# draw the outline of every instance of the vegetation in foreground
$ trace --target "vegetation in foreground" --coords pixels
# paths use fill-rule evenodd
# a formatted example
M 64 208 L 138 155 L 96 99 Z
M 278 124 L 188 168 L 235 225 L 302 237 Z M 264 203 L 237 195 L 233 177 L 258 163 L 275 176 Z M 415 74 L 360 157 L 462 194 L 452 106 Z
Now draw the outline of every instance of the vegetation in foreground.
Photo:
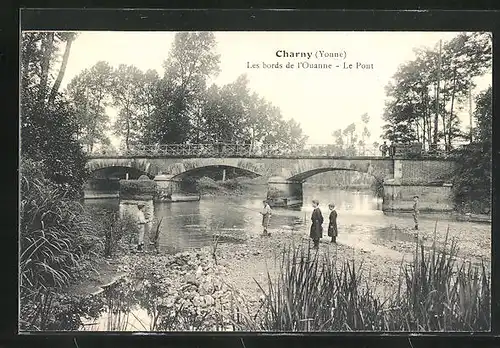
M 457 262 L 458 249 L 455 241 L 445 242 L 445 247 L 439 250 L 435 246 L 426 251 L 421 243 L 417 243 L 413 262 L 401 266 L 398 286 L 382 298 L 373 291 L 375 283 L 364 272 L 362 263 L 358 265 L 353 261 L 346 261 L 339 264 L 332 255 L 325 254 L 321 256 L 307 246 L 285 247 L 280 256 L 280 270 L 276 275 L 268 273 L 267 284 L 258 284 L 263 295 L 260 309 L 248 308 L 248 301 L 237 289 L 237 284 L 224 284 L 212 276 L 195 278 L 193 274 L 196 267 L 211 268 L 210 253 L 182 253 L 175 256 L 148 257 L 137 263 L 133 263 L 131 271 L 132 278 L 110 292 L 112 307 L 118 309 L 110 315 L 113 330 L 130 330 L 131 318 L 140 322 L 131 309 L 138 305 L 147 310 L 150 319 L 136 329 L 145 331 L 180 330 L 211 331 L 216 330 L 269 331 L 322 331 L 327 332 L 350 331 L 418 331 L 422 332 L 441 331 L 488 331 L 490 327 L 490 276 L 486 266 L 472 267 L 468 262 Z M 210 297 L 212 304 L 203 301 L 204 297 Z M 169 266 L 156 267 L 160 264 Z
M 265 331 L 465 331 L 486 331 L 490 329 L 490 275 L 485 266 L 478 269 L 466 263 L 459 264 L 456 258 L 458 251 L 456 243 L 451 241 L 442 251 L 437 251 L 435 246 L 428 252 L 417 242 L 413 263 L 402 265 L 399 277 L 399 285 L 389 296 L 382 298 L 373 292 L 373 285 L 370 280 L 362 271 L 362 267 L 349 260 L 337 266 L 336 260 L 329 255 L 320 256 L 308 247 L 287 247 L 283 249 L 279 275 L 275 278 L 268 272 L 268 285 L 258 284 L 264 294 L 264 300 L 261 312 L 256 315 L 241 305 L 240 312 L 245 313 L 236 324 L 240 330 Z
M 99 216 L 82 206 L 79 202 L 72 199 L 72 192 L 46 178 L 41 163 L 25 159 L 21 163 L 21 183 L 22 195 L 20 207 L 20 258 L 19 262 L 20 286 L 20 330 L 76 330 L 81 324 L 81 315 L 97 315 L 97 310 L 100 306 L 98 299 L 91 300 L 67 295 L 66 290 L 70 285 L 96 274 L 98 264 L 105 257 L 109 257 L 125 248 L 136 227 L 135 223 L 127 217 L 123 219 L 116 215 Z

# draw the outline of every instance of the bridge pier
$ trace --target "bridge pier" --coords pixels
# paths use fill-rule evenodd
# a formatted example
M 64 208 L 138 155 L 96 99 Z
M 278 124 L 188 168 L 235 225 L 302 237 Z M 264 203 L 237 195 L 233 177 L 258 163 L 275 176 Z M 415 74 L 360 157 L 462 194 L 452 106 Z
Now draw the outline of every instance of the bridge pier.
M 291 207 L 298 206 L 302 205 L 303 201 L 303 190 L 302 181 L 291 181 L 281 177 L 271 177 L 268 182 L 268 189 L 267 196 L 269 203 L 271 207 Z
M 181 191 L 181 180 L 175 180 L 174 175 L 168 174 L 161 174 L 156 176 L 153 180 L 157 183 L 158 195 L 157 199 L 162 201 L 171 199 L 172 195 Z
M 195 201 L 200 199 L 199 195 L 188 194 L 184 194 L 182 188 L 182 180 L 176 179 L 174 175 L 170 174 L 159 174 L 153 179 L 157 184 L 158 193 L 154 200 L 162 202 L 191 201 Z

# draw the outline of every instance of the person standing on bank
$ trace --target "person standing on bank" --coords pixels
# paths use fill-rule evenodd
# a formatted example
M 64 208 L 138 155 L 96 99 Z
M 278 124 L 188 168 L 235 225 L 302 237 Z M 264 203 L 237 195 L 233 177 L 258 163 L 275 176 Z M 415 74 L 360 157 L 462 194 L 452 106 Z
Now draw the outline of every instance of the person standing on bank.
M 312 224 L 310 230 L 310 237 L 313 241 L 315 250 L 319 247 L 319 241 L 322 236 L 323 230 L 322 225 L 324 220 L 320 209 L 319 208 L 319 201 L 317 200 L 313 200 L 312 202 L 313 210 L 311 218 L 312 222 Z
M 262 219 L 263 235 L 266 236 L 270 236 L 270 234 L 267 229 L 268 229 L 269 224 L 272 210 L 271 209 L 269 205 L 267 200 L 264 200 L 263 203 L 263 208 L 261 212 L 260 212 L 262 215 Z
M 419 201 L 419 196 L 417 195 L 414 196 L 413 211 L 413 217 L 415 226 L 414 227 L 415 230 L 418 230 L 418 221 L 419 209 L 418 205 Z
M 143 211 L 145 204 L 143 203 L 138 203 L 137 208 L 138 206 L 138 210 L 136 216 L 136 217 L 138 228 L 138 245 L 137 250 L 139 251 L 143 251 L 144 242 L 144 238 L 146 225 L 149 221 L 146 219 Z
M 331 243 L 336 243 L 336 238 L 338 234 L 337 223 L 337 212 L 336 212 L 334 203 L 330 203 L 328 206 L 331 212 L 330 211 L 329 219 L 328 234 L 331 238 Z

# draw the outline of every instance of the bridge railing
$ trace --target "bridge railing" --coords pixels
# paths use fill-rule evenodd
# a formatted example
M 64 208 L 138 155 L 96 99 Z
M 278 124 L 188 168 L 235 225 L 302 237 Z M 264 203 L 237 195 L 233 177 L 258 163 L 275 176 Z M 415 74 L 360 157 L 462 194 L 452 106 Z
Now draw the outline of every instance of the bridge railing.
M 146 145 L 140 144 L 131 146 L 127 149 L 115 151 L 95 151 L 86 154 L 91 157 L 106 156 L 154 156 L 177 157 L 189 156 L 198 157 L 268 157 L 293 156 L 381 156 L 379 152 L 372 149 L 368 149 L 351 153 L 336 151 L 331 144 L 308 144 L 302 147 L 285 147 L 267 144 L 263 144 L 256 146 L 245 144 L 217 143 L 219 144 L 170 144 Z
M 139 144 L 130 146 L 129 149 L 114 151 L 96 151 L 86 154 L 90 157 L 109 156 L 145 156 L 184 157 L 188 156 L 193 157 L 271 157 L 290 156 L 294 157 L 307 156 L 329 157 L 340 156 L 359 156 L 382 157 L 381 151 L 371 148 L 367 148 L 363 150 L 350 151 L 342 150 L 341 151 L 331 144 L 308 144 L 302 147 L 287 147 L 265 144 L 254 146 L 247 144 L 218 143 L 214 144 L 165 144 L 149 145 Z M 448 149 L 443 145 L 439 145 L 430 151 L 423 150 L 412 155 L 420 157 L 446 157 L 452 155 L 454 149 L 460 148 L 463 144 L 453 145 L 453 149 Z M 388 152 L 387 157 L 391 157 Z

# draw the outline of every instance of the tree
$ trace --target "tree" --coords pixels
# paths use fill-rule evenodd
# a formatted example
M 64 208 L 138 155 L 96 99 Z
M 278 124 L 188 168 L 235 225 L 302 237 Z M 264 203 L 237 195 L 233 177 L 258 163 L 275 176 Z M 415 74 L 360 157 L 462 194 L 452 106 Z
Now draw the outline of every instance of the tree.
M 267 101 L 263 98 L 258 96 L 258 94 L 254 92 L 249 99 L 249 105 L 250 121 L 247 125 L 250 136 L 250 142 L 252 150 L 257 146 L 262 143 L 270 127 L 270 114 L 269 110 L 272 108 L 272 104 Z
M 386 133 L 384 134 L 387 138 L 391 137 L 396 141 L 412 141 L 417 140 L 430 147 L 434 140 L 443 141 L 450 149 L 454 139 L 463 137 L 460 127 L 460 122 L 455 112 L 462 104 L 469 90 L 474 87 L 473 78 L 482 75 L 491 68 L 491 39 L 486 33 L 461 33 L 451 40 L 443 44 L 441 55 L 437 49 L 421 49 L 415 50 L 415 59 L 401 65 L 386 89 L 387 98 L 384 118 L 387 122 Z M 432 117 L 440 116 L 440 125 L 433 131 L 432 122 Z M 414 135 L 399 137 L 403 131 L 409 131 Z
M 128 150 L 131 142 L 138 142 L 143 138 L 145 126 L 144 114 L 141 109 L 145 99 L 143 93 L 145 82 L 144 74 L 136 66 L 120 64 L 113 75 L 113 79 L 112 96 L 114 105 L 118 110 L 118 116 L 114 126 L 115 133 L 124 137 L 126 150 Z
M 214 34 L 210 32 L 182 32 L 176 34 L 174 43 L 168 58 L 164 63 L 165 73 L 160 84 L 152 117 L 149 123 L 147 138 L 149 142 L 170 143 L 182 143 L 192 141 L 192 125 L 197 123 L 196 118 L 199 114 L 199 109 L 206 87 L 206 82 L 209 77 L 214 76 L 219 72 L 219 65 L 220 56 L 215 53 L 216 42 Z
M 481 213 L 488 213 L 491 211 L 492 167 L 491 158 L 492 160 L 492 91 L 491 86 L 477 96 L 476 101 L 476 108 L 474 112 L 474 116 L 477 125 L 475 130 L 477 142 L 476 144 L 472 144 L 459 152 L 457 162 L 458 166 L 454 177 L 453 184 L 454 198 L 456 206 L 470 212 Z
M 49 95 L 49 102 L 53 102 L 57 94 L 63 79 L 67 65 L 72 44 L 75 39 L 77 35 L 76 33 L 66 32 L 61 33 L 56 33 L 56 36 L 60 41 L 65 42 L 65 48 L 60 69 L 56 79 Z
M 299 151 L 303 149 L 308 138 L 306 135 L 304 135 L 301 127 L 299 123 L 292 119 L 285 122 L 285 130 L 286 138 L 285 142 L 286 146 L 292 153 Z
M 141 129 L 142 127 L 142 142 L 147 138 L 147 127 L 150 121 L 153 117 L 156 109 L 156 99 L 159 93 L 158 91 L 160 84 L 160 79 L 158 74 L 156 70 L 150 69 L 143 74 L 137 101 L 138 113 L 142 116 L 138 117 L 142 120 Z
M 75 110 L 78 124 L 78 135 L 83 144 L 87 146 L 87 151 L 92 152 L 96 143 L 103 145 L 109 142 L 106 132 L 109 126 L 109 117 L 106 113 L 106 108 L 111 102 L 111 95 L 113 88 L 113 68 L 106 62 L 100 61 L 88 70 L 86 69 L 72 79 L 68 85 L 67 90 L 67 95 Z
M 74 110 L 59 92 L 57 79 L 53 81 L 51 72 L 57 72 L 57 76 L 61 79 L 64 75 L 65 65 L 69 57 L 69 47 L 65 49 L 65 57 L 61 65 L 57 65 L 58 53 L 63 42 L 64 35 L 54 32 L 29 32 L 22 34 L 21 41 L 21 144 L 21 156 L 43 164 L 44 175 L 72 195 L 80 194 L 87 172 L 85 168 L 86 160 L 80 144 L 76 139 L 77 135 L 77 129 Z
M 224 125 L 221 125 L 222 134 L 221 132 L 222 141 L 231 143 L 242 142 L 250 138 L 250 134 L 249 126 L 251 122 L 251 117 L 249 107 L 250 95 L 248 87 L 248 80 L 246 75 L 240 75 L 233 83 L 223 86 L 220 92 L 220 99 L 221 106 L 220 111 L 223 116 Z
M 492 139 L 492 116 L 493 118 L 492 109 L 492 88 L 491 86 L 477 96 L 476 101 L 476 108 L 474 113 L 474 117 L 476 122 L 475 133 L 475 137 L 479 142 L 487 145 L 491 145 Z
M 334 138 L 334 143 L 339 150 L 343 150 L 344 148 L 344 141 L 342 129 L 338 129 L 332 133 L 332 135 Z
M 356 132 L 356 125 L 354 122 L 350 124 L 343 130 L 343 135 L 347 138 L 346 147 L 346 151 L 347 151 L 346 155 L 355 155 L 356 153 L 356 147 L 358 140 L 358 138 Z
M 363 131 L 361 135 L 361 140 L 359 141 L 360 151 L 361 149 L 363 156 L 365 153 L 366 145 L 369 140 L 371 134 L 368 128 L 368 126 L 370 119 L 369 115 L 365 112 L 361 117 L 363 125 Z
M 451 142 L 453 138 L 462 135 L 456 126 L 458 119 L 454 111 L 458 103 L 462 102 L 467 98 L 469 90 L 474 87 L 473 78 L 485 74 L 491 67 L 492 54 L 491 47 L 491 40 L 486 33 L 462 33 L 445 44 L 443 57 L 444 65 L 443 75 L 445 78 L 445 85 L 443 89 L 444 98 L 443 103 L 446 105 L 450 100 L 450 112 L 442 114 L 443 120 L 443 135 L 448 146 L 451 147 Z

